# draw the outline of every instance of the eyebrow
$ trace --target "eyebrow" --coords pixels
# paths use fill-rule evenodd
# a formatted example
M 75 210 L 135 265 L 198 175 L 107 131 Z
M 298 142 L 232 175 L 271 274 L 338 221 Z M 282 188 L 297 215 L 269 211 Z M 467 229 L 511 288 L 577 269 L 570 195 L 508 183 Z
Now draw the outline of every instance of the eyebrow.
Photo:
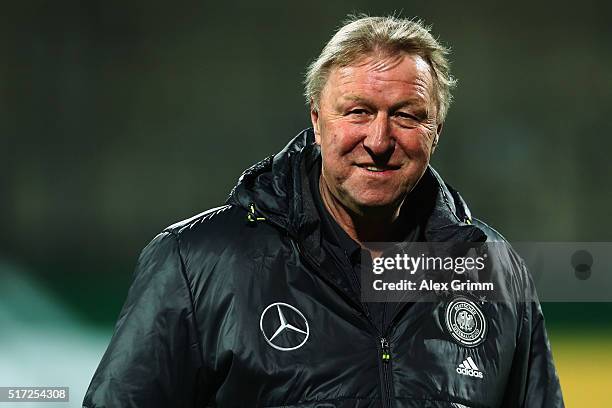
M 423 100 L 416 98 L 409 98 L 398 102 L 391 106 L 391 110 L 396 110 L 403 107 L 408 107 L 408 106 L 420 108 L 427 108 L 427 104 Z M 372 103 L 368 99 L 355 95 L 343 95 L 343 99 L 356 102 L 362 103 L 371 107 Z

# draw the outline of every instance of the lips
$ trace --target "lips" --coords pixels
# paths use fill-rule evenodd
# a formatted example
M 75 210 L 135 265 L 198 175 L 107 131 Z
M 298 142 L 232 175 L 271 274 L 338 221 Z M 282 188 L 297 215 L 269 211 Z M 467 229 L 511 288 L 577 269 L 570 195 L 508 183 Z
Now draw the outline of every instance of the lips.
M 396 170 L 400 168 L 400 166 L 392 165 L 386 164 L 388 165 L 380 165 L 369 163 L 366 163 L 362 164 L 357 164 L 357 166 L 365 170 L 372 172 L 382 172 Z

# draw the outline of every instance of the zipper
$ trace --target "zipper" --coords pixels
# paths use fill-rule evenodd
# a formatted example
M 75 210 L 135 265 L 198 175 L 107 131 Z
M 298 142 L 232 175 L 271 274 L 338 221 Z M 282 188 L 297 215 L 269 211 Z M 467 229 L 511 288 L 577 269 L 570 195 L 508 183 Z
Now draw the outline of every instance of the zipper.
M 392 322 L 387 326 L 385 327 L 386 304 L 383 306 L 381 324 L 381 330 L 379 330 L 375 323 L 372 320 L 367 304 L 363 303 L 363 307 L 366 311 L 368 321 L 378 336 L 380 347 L 380 361 L 379 365 L 380 369 L 381 393 L 381 401 L 383 408 L 390 407 L 391 405 L 392 392 L 391 375 L 391 363 L 390 344 L 387 336 L 392 326 Z M 349 265 L 352 265 L 348 256 L 345 251 L 344 253 Z M 354 273 L 350 273 L 354 280 L 356 280 Z M 361 291 L 361 284 L 358 285 Z
M 384 337 L 380 339 L 381 347 L 381 356 L 383 363 L 389 363 L 390 361 L 390 349 L 388 339 Z
M 380 344 L 380 357 L 381 361 L 379 364 L 380 370 L 381 401 L 383 408 L 391 407 L 391 373 L 391 348 L 387 335 L 382 333 L 381 330 L 387 333 L 391 330 L 392 325 L 391 324 L 385 329 L 385 317 L 386 305 L 383 306 L 382 315 L 381 329 L 380 331 L 373 321 L 367 303 L 361 303 L 360 305 L 364 310 L 366 314 L 366 319 L 376 334 Z M 354 286 L 361 290 L 361 282 L 357 282 L 357 278 L 353 272 L 351 261 L 346 251 L 342 251 L 351 270 L 350 276 Z
M 389 342 L 387 337 L 380 337 L 381 362 L 380 367 L 381 374 L 382 400 L 382 407 L 390 407 L 391 396 L 391 362 L 390 347 Z

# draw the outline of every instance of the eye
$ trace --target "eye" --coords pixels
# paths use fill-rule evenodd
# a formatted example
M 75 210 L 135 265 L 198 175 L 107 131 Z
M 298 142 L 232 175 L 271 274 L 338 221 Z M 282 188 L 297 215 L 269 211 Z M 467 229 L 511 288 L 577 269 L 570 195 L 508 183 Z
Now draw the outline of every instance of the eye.
M 353 109 L 348 112 L 349 115 L 364 115 L 368 114 L 368 111 L 365 109 L 357 108 L 359 109 Z
M 415 116 L 406 112 L 403 112 L 399 111 L 395 113 L 395 115 L 402 119 L 418 120 Z

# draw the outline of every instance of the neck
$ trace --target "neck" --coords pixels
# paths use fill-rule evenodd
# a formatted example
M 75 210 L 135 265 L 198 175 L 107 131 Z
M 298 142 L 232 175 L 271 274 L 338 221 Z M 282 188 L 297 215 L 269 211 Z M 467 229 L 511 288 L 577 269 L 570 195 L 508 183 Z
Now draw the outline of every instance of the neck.
M 360 245 L 365 248 L 364 243 L 371 242 L 385 242 L 397 240 L 399 229 L 398 220 L 400 212 L 401 204 L 392 206 L 373 209 L 369 209 L 367 213 L 351 210 L 334 197 L 321 176 L 319 183 L 319 190 L 325 207 L 339 225 L 345 230 L 348 235 Z

